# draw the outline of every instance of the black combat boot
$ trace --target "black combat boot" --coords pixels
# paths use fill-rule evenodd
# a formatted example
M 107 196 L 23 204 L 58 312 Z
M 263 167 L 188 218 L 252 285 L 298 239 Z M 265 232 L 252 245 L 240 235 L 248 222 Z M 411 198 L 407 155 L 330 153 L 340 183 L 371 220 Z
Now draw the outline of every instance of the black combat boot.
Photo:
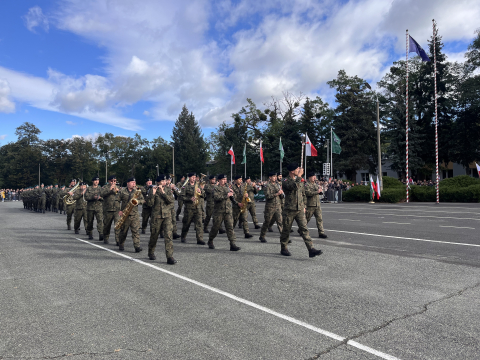
M 260 242 L 264 243 L 268 242 L 267 241 L 264 236 L 260 236 L 259 238 Z
M 124 250 L 124 245 L 120 245 L 119 243 L 119 251 L 124 251 L 125 249 Z
M 238 251 L 242 249 L 234 244 L 230 244 L 230 251 Z
M 180 221 L 178 214 L 176 217 L 176 221 Z
M 180 238 L 180 235 L 176 234 L 178 233 L 173 233 L 173 239 L 177 239 Z
M 323 253 L 322 250 L 317 250 L 313 248 L 309 249 L 309 257 L 312 258 L 316 256 L 321 255 Z
M 75 230 L 75 234 L 79 234 L 79 230 Z
M 167 259 L 167 264 L 172 265 L 176 264 L 178 262 L 172 257 L 168 258 Z
M 187 243 L 186 238 L 183 238 L 182 236 L 181 241 L 183 243 Z
M 204 233 L 209 233 L 209 232 L 207 227 L 204 227 Z
M 93 240 L 93 236 L 92 233 L 87 234 L 89 235 L 89 240 Z
M 245 236 L 245 238 L 251 238 L 254 236 L 248 233 L 246 233 Z
M 273 231 L 272 227 L 269 227 L 268 230 L 268 232 L 273 232 Z
M 138 253 L 142 251 L 143 250 L 140 246 L 138 247 L 134 247 L 136 253 Z
M 99 234 L 99 241 L 103 241 L 104 239 L 104 238 L 103 234 Z
M 227 232 L 223 229 L 219 229 L 218 233 L 219 231 L 219 234 L 224 234 Z
M 70 230 L 71 230 L 71 225 L 69 224 L 67 224 L 67 229 Z
M 262 229 L 260 228 L 262 227 L 257 224 L 255 224 L 255 229 Z
M 318 237 L 321 238 L 325 238 L 323 239 L 327 238 L 327 235 L 323 233 L 320 233 Z
M 162 231 L 160 234 L 160 238 L 164 238 L 164 235 Z
M 286 249 L 281 249 L 281 255 L 286 256 L 291 256 L 291 254 L 288 249 L 284 248 Z
M 149 253 L 148 256 L 149 259 L 152 260 L 156 260 L 156 256 L 152 253 Z
M 142 229 L 141 234 L 145 234 L 145 229 Z
M 206 243 L 202 240 L 197 240 L 197 244 L 200 245 L 205 245 Z
M 210 241 L 209 239 L 208 244 L 208 248 L 211 249 L 215 249 L 215 245 L 214 247 L 213 241 Z
M 109 244 L 109 239 L 106 237 L 104 237 L 103 242 L 104 240 L 104 244 Z

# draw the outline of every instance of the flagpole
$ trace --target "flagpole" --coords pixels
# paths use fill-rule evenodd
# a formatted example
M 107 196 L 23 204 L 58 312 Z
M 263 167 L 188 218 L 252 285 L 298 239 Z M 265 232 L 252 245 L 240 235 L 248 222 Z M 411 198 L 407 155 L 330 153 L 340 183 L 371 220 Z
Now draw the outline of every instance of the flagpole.
M 409 130 L 408 125 L 409 115 L 408 117 L 409 100 L 408 89 L 409 91 L 408 74 L 408 70 L 409 72 L 408 65 L 409 43 L 409 41 L 408 28 L 406 31 L 406 178 L 407 182 L 406 193 L 406 202 L 409 203 L 409 161 L 408 163 L 409 157 L 408 134 Z
M 304 172 L 305 180 L 307 180 L 307 174 L 306 176 L 307 172 L 307 149 L 306 147 L 307 145 L 305 140 L 305 152 L 304 150 L 305 156 L 305 165 Z M 305 139 L 307 139 L 307 133 L 305 133 Z M 311 147 L 311 144 L 310 145 Z
M 233 180 L 233 165 L 231 160 L 231 183 Z
M 282 174 L 282 155 L 280 152 L 280 174 Z M 281 142 L 281 136 L 280 138 L 280 144 Z
M 330 162 L 331 160 L 331 168 L 330 166 L 331 172 L 330 170 L 331 174 L 333 180 L 333 130 L 331 126 L 331 128 L 331 157 Z
M 260 139 L 260 154 L 261 170 L 261 179 L 259 180 L 263 181 L 263 169 L 262 156 L 261 158 L 262 154 L 262 142 Z
M 437 128 L 438 124 L 437 101 L 437 79 L 436 56 L 436 38 L 437 32 L 435 19 L 432 20 L 433 26 L 433 34 L 434 56 L 434 75 L 435 97 L 435 140 L 436 162 L 436 203 L 439 204 L 439 176 L 438 155 L 438 135 Z
M 246 177 L 246 163 L 247 165 L 246 158 L 246 144 L 245 142 L 244 148 L 245 162 L 245 179 Z

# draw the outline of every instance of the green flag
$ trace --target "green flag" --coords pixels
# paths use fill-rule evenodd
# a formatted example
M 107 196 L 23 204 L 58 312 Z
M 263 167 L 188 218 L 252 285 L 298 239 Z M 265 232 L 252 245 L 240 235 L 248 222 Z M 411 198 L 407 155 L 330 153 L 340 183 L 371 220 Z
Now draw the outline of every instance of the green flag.
M 242 160 L 241 164 L 246 164 L 246 144 L 245 144 L 243 152 L 243 162 Z
M 339 137 L 332 131 L 332 136 L 333 140 L 332 145 L 332 153 L 339 154 L 341 153 L 341 149 L 340 145 L 341 141 Z
M 284 150 L 281 139 L 280 137 L 279 147 L 280 155 L 280 161 L 283 162 L 284 154 Z

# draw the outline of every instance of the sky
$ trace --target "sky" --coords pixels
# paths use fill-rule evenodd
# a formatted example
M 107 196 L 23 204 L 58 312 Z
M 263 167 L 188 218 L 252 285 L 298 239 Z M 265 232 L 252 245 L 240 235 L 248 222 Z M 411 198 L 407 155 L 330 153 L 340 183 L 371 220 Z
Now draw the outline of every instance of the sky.
M 272 97 L 281 97 L 283 92 L 302 93 L 310 97 L 320 96 L 332 105 L 333 95 L 326 82 L 335 78 L 339 70 L 344 69 L 348 75 L 357 75 L 375 86 L 395 60 L 405 59 L 405 30 L 425 49 L 432 34 L 432 18 L 436 21 L 445 46 L 444 50 L 450 61 L 463 61 L 465 52 L 480 25 L 480 0 L 351 0 L 262 0 L 220 0 L 216 1 L 198 0 L 61 0 L 5 0 L 0 2 L 0 145 L 16 140 L 15 128 L 28 121 L 40 128 L 42 139 L 67 139 L 77 136 L 92 138 L 107 132 L 124 136 L 133 136 L 137 133 L 150 140 L 160 136 L 170 142 L 174 122 L 184 104 L 193 113 L 207 136 L 223 121 L 227 121 L 246 104 L 246 99 L 251 98 L 259 108 Z

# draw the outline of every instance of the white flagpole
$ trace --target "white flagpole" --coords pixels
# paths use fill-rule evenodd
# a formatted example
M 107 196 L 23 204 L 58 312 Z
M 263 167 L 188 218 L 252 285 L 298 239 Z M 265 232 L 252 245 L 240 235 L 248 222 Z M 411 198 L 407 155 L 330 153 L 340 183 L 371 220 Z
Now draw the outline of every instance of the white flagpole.
M 435 140 L 436 162 L 436 203 L 439 204 L 439 176 L 438 155 L 438 135 L 437 128 L 438 124 L 437 101 L 437 79 L 436 56 L 436 40 L 437 32 L 435 20 L 432 20 L 433 24 L 433 28 L 434 60 L 434 75 L 435 97 Z
M 246 163 L 247 165 L 246 158 L 246 143 L 244 146 L 245 160 L 245 179 L 246 177 Z
M 306 176 L 307 172 L 307 150 L 306 145 L 307 147 L 307 143 L 305 140 L 305 167 L 304 171 L 305 181 L 307 180 L 307 174 Z M 307 133 L 305 133 L 305 139 L 307 139 Z
M 261 170 L 261 179 L 259 180 L 263 181 L 263 165 L 261 156 L 261 152 L 260 153 Z M 260 139 L 260 151 L 262 151 L 262 142 Z
M 406 31 L 406 178 L 407 182 L 406 193 L 406 202 L 409 203 L 409 158 L 408 135 L 408 131 L 409 133 L 408 125 L 409 115 L 408 117 L 409 103 L 409 98 L 408 91 L 409 87 L 408 78 L 408 63 L 409 45 L 409 41 L 408 28 Z
M 233 165 L 231 160 L 231 183 L 233 180 Z
M 331 157 L 330 162 L 331 160 L 331 165 L 330 170 L 332 178 L 333 180 L 333 130 L 331 126 Z
M 280 174 L 282 174 L 282 156 L 280 152 Z M 281 136 L 280 138 L 280 144 L 281 142 Z

